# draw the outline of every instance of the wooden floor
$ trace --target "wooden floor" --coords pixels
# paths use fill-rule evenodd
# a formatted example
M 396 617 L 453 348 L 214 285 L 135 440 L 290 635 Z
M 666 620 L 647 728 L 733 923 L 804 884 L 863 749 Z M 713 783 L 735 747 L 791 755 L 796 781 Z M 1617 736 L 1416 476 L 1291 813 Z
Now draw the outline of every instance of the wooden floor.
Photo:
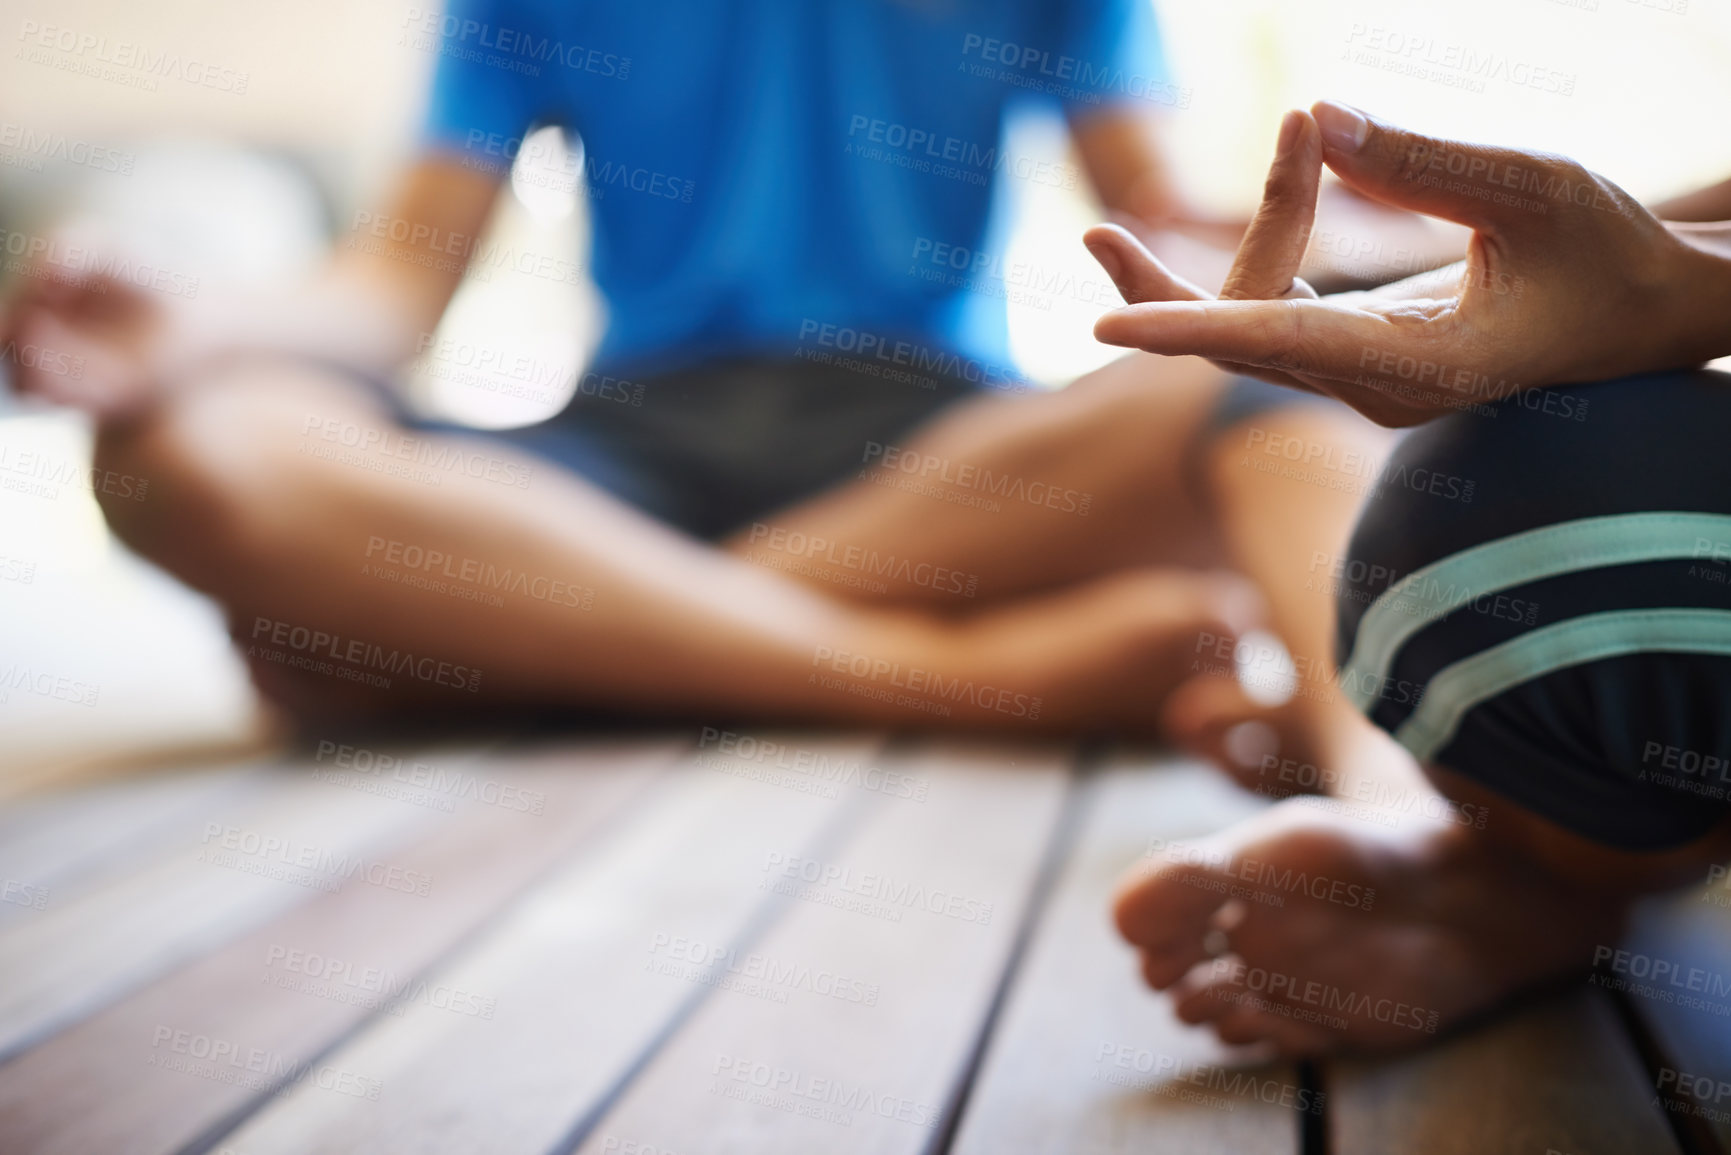
M 1731 955 L 1723 906 L 1690 894 L 1645 917 L 1629 949 L 1650 959 L 1690 960 L 1710 977 L 1686 1000 L 1663 984 L 1613 992 L 1611 970 L 1397 1061 L 1269 1064 L 1223 1050 L 1142 987 L 1104 912 L 1113 880 L 1155 840 L 1204 834 L 1260 805 L 1201 766 L 1063 749 L 790 734 L 705 735 L 404 751 L 312 754 L 208 771 L 157 774 L 7 804 L 0 822 L 0 1152 L 293 1153 L 339 1152 L 880 1153 L 1308 1152 L 1615 1153 L 1727 1150 L 1731 1125 Z

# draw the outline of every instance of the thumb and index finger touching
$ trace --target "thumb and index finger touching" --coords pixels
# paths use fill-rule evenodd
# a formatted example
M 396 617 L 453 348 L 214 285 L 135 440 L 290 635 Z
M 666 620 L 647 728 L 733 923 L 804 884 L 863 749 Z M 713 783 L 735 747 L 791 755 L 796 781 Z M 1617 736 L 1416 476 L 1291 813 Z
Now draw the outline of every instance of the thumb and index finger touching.
M 1294 110 L 1283 119 L 1274 159 L 1258 210 L 1244 236 L 1218 299 L 1224 301 L 1264 302 L 1316 297 L 1314 291 L 1296 277 L 1313 224 L 1324 149 L 1316 121 L 1309 114 Z M 1096 328 L 1097 337 L 1110 343 L 1138 344 L 1132 331 L 1137 325 L 1137 304 L 1191 302 L 1200 315 L 1211 311 L 1213 297 L 1167 269 L 1129 231 L 1115 225 L 1099 225 L 1084 233 L 1085 244 L 1118 286 L 1131 310 L 1107 315 Z M 1213 351 L 1199 348 L 1192 351 L 1215 356 Z
M 1215 298 L 1169 271 L 1126 230 L 1110 225 L 1097 226 L 1084 234 L 1084 241 L 1117 285 L 1131 307 L 1105 315 L 1096 326 L 1096 336 L 1104 342 L 1140 347 L 1155 352 L 1196 353 L 1222 361 L 1234 370 L 1245 371 L 1257 361 L 1236 356 L 1236 337 L 1221 344 L 1187 346 L 1199 331 L 1211 327 L 1220 309 L 1248 309 L 1254 313 L 1278 303 L 1317 296 L 1297 275 L 1313 223 L 1324 148 L 1315 121 L 1305 112 L 1292 111 L 1284 119 L 1262 201 L 1242 241 L 1218 300 L 1245 303 L 1223 307 Z M 1306 388 L 1303 383 L 1280 375 L 1282 382 Z M 1256 317 L 1248 314 L 1241 319 L 1259 325 Z M 1150 320 L 1158 326 L 1158 334 L 1150 332 Z
M 1315 119 L 1297 110 L 1287 113 L 1282 123 L 1275 152 L 1261 200 L 1219 296 L 1224 300 L 1266 300 L 1284 298 L 1314 298 L 1317 294 L 1296 277 L 1314 224 L 1324 147 Z
M 1335 352 L 1391 337 L 1384 318 L 1298 298 L 1314 296 L 1295 275 L 1309 237 L 1321 167 L 1324 163 L 1351 189 L 1374 200 L 1465 224 L 1500 246 L 1543 242 L 1550 219 L 1547 200 L 1563 182 L 1593 179 L 1576 164 L 1551 157 L 1436 138 L 1391 126 L 1344 105 L 1324 100 L 1309 112 L 1288 113 L 1262 202 L 1218 302 L 1169 272 L 1126 232 L 1101 225 L 1083 238 L 1131 303 L 1101 318 L 1095 331 L 1101 341 L 1175 355 L 1196 354 L 1225 361 L 1340 377 L 1341 365 L 1303 364 L 1302 351 Z
M 1391 126 L 1343 104 L 1321 100 L 1307 113 L 1295 110 L 1286 114 L 1260 207 L 1244 239 L 1220 299 L 1267 299 L 1285 296 L 1291 288 L 1314 218 L 1321 165 L 1326 164 L 1350 189 L 1379 202 L 1454 221 L 1482 232 L 1507 232 L 1545 215 L 1537 207 L 1558 186 L 1552 169 L 1571 162 L 1501 148 L 1450 141 Z M 1084 233 L 1084 242 L 1124 291 L 1127 302 L 1206 300 L 1209 295 L 1166 269 L 1124 228 L 1103 224 Z
M 1292 111 L 1284 119 L 1262 203 L 1244 237 L 1219 298 L 1224 299 L 1260 299 L 1285 296 L 1292 288 L 1314 215 L 1322 152 L 1315 122 L 1304 112 Z M 1083 241 L 1121 291 L 1128 304 L 1211 300 L 1213 296 L 1175 274 L 1152 255 L 1132 233 L 1120 226 L 1108 224 L 1093 227 L 1083 234 Z

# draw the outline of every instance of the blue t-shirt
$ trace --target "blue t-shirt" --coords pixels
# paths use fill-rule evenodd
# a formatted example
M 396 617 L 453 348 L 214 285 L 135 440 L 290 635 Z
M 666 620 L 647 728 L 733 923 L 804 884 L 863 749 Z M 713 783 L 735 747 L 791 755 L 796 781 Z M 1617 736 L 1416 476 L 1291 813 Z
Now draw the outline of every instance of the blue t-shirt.
M 410 22 L 408 37 L 439 56 L 426 143 L 496 171 L 507 166 L 531 126 L 560 124 L 583 141 L 580 178 L 588 186 L 594 227 L 592 275 L 608 303 L 611 319 L 596 361 L 610 370 L 669 368 L 733 354 L 796 356 L 832 324 L 879 340 L 905 339 L 998 366 L 1008 363 L 1002 287 L 1007 273 L 985 247 L 993 184 L 1002 174 L 1045 183 L 1074 183 L 1075 170 L 1004 152 L 1005 115 L 1020 100 L 1034 95 L 1076 113 L 1124 101 L 1175 104 L 1148 0 L 453 0 L 447 13 Z

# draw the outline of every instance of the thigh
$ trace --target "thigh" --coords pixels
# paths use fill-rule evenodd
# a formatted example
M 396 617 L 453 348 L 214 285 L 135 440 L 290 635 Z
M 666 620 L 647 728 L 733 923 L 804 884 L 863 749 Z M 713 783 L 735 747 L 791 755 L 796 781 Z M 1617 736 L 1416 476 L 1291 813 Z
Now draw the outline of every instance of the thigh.
M 100 490 L 98 497 L 111 528 L 128 545 L 208 591 L 224 568 L 223 560 L 251 543 L 272 511 L 295 499 L 294 487 L 284 484 L 284 474 L 341 470 L 345 457 L 357 459 L 402 430 L 390 405 L 372 389 L 334 371 L 295 363 L 258 361 L 234 364 L 186 381 L 163 403 L 133 421 L 101 423 L 95 439 L 95 467 L 103 474 L 138 477 L 139 500 L 117 500 Z
M 989 394 L 957 405 L 898 442 L 868 445 L 855 475 L 847 483 L 761 519 L 732 537 L 727 546 L 741 556 L 864 596 L 918 603 L 966 605 L 968 599 L 1009 597 L 1058 586 L 1121 568 L 1152 564 L 1215 565 L 1223 556 L 1196 468 L 1195 446 L 1225 396 L 1229 378 L 1203 361 L 1135 354 L 1049 394 Z
M 653 541 L 659 549 L 690 550 L 691 543 L 627 505 L 555 454 L 537 454 L 514 440 L 481 431 L 413 424 L 380 388 L 329 368 L 291 360 L 261 359 L 225 365 L 196 380 L 164 404 L 133 422 L 103 424 L 96 443 L 97 470 L 136 482 L 107 488 L 137 494 L 136 501 L 98 494 L 111 526 L 124 541 L 197 587 L 239 603 L 280 578 L 294 582 L 296 566 L 283 567 L 285 549 L 304 558 L 318 551 L 347 550 L 358 571 L 376 537 L 388 537 L 385 524 L 414 526 L 413 541 L 422 545 L 464 538 L 485 538 L 493 549 L 511 531 L 548 541 L 591 540 L 621 554 Z

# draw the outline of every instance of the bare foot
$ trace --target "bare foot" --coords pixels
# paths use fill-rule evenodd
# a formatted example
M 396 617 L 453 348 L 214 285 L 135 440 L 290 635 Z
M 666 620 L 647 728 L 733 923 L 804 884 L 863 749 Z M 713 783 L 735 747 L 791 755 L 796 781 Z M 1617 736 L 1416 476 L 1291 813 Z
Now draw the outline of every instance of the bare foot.
M 1523 861 L 1488 846 L 1482 834 L 1461 825 L 1411 824 L 1400 830 L 1377 830 L 1294 798 L 1218 834 L 1151 859 L 1123 885 L 1114 912 L 1120 932 L 1140 951 L 1144 976 L 1157 989 L 1173 991 L 1179 1016 L 1189 1023 L 1207 1023 L 1228 1044 L 1268 1042 L 1285 1054 L 1308 1054 L 1340 1049 L 1390 1050 L 1420 1045 L 1434 1032 L 1547 978 L 1588 967 L 1595 944 L 1617 941 L 1622 904 L 1560 882 Z

